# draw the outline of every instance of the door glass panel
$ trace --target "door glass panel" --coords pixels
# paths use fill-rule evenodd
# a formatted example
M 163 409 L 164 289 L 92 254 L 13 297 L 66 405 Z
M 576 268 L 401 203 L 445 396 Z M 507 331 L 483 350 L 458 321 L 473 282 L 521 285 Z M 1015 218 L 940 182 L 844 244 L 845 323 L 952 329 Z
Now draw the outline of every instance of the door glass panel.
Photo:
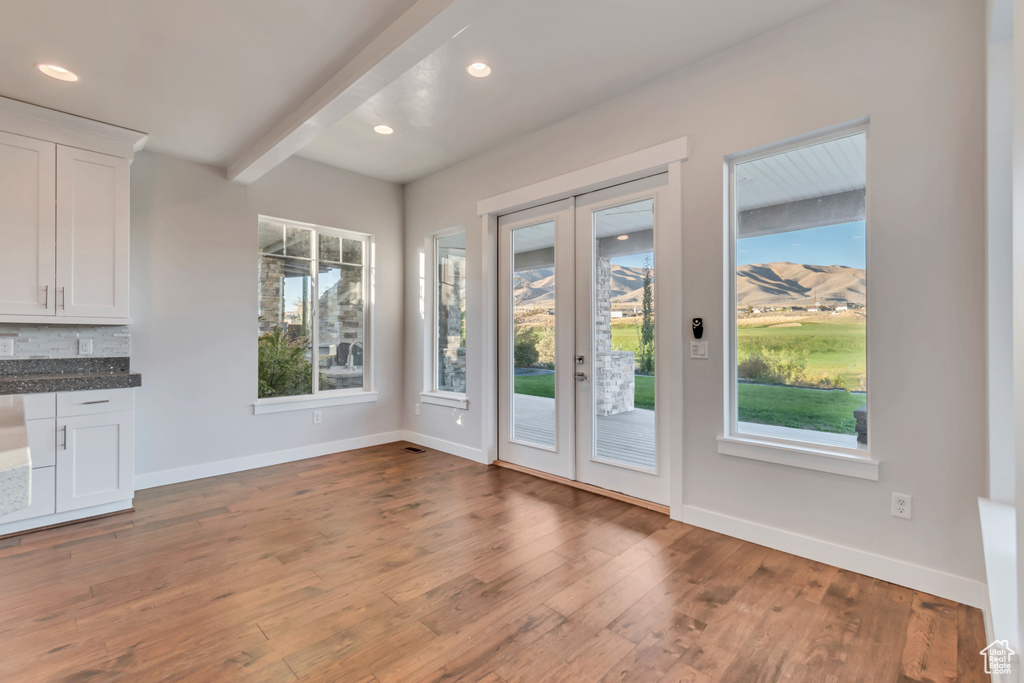
M 594 353 L 592 390 L 595 429 L 593 458 L 603 462 L 651 471 L 655 471 L 655 403 L 654 350 L 655 328 L 654 281 L 654 199 L 646 199 L 593 212 L 593 233 L 595 242 L 594 297 Z
M 555 333 L 555 221 L 548 221 L 537 225 L 512 230 L 512 247 L 513 259 L 511 297 L 512 330 L 514 335 L 511 372 L 513 389 L 512 422 L 512 440 L 552 449 L 556 448 Z

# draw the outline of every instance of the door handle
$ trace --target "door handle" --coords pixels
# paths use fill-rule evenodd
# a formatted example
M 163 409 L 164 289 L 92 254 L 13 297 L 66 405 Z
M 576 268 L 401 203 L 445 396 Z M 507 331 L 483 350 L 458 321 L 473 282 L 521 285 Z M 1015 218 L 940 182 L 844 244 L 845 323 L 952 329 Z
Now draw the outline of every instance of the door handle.
M 62 440 L 61 446 L 62 450 L 67 450 L 67 427 L 66 425 L 62 427 L 63 442 Z
M 84 403 L 81 405 L 92 405 L 109 403 L 110 401 L 109 399 L 106 399 L 102 400 L 98 400 L 82 402 Z
M 65 287 L 62 286 L 60 289 L 61 297 L 61 307 L 62 309 L 66 309 L 66 296 Z
M 582 372 L 578 372 L 574 374 L 577 382 L 584 382 L 588 380 L 588 378 L 586 374 Z
M 48 309 L 48 289 L 49 289 L 48 285 L 44 285 L 44 309 Z

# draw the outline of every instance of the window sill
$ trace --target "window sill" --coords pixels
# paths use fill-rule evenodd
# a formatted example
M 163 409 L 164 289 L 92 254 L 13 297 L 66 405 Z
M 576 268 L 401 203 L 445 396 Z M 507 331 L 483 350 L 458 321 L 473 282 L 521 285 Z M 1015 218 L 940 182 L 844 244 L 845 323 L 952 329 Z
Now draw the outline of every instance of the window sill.
M 290 397 L 271 399 L 259 399 L 253 405 L 253 413 L 257 415 L 337 406 L 353 404 L 376 402 L 378 398 L 378 393 L 369 391 L 360 391 L 360 392 L 321 398 L 299 397 Z
M 420 397 L 421 403 L 425 403 L 430 404 L 456 408 L 464 410 L 468 409 L 468 401 L 465 394 L 461 393 L 447 392 L 421 392 Z
M 816 446 L 812 444 L 800 445 L 788 442 L 779 442 L 731 435 L 718 438 L 718 451 L 722 454 L 800 468 L 813 470 L 875 481 L 879 480 L 880 463 L 870 458 L 867 453 L 845 452 Z

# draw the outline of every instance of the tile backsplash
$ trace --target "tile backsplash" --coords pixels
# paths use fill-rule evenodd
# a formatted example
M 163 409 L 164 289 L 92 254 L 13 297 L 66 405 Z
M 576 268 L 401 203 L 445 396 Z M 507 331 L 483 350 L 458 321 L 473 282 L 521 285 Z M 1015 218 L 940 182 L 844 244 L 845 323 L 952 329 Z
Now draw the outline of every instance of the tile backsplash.
M 54 359 L 83 357 L 78 353 L 79 339 L 93 339 L 93 357 L 130 357 L 130 326 L 120 326 L 45 325 L 0 323 L 0 338 L 14 338 L 14 355 L 0 358 L 0 360 L 49 358 Z

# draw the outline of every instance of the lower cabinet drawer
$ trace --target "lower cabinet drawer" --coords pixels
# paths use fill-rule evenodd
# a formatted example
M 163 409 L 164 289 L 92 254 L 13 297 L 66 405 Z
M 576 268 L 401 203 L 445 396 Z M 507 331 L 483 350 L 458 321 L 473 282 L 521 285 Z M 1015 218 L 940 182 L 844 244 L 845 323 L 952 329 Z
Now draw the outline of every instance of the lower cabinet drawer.
M 126 411 L 134 409 L 134 390 L 130 388 L 110 389 L 67 392 L 59 392 L 56 396 L 56 411 L 57 417 L 88 415 L 102 413 Z
M 0 517 L 0 524 L 19 521 L 33 517 L 55 514 L 55 467 L 44 467 L 31 469 L 31 502 L 29 507 L 14 512 Z

